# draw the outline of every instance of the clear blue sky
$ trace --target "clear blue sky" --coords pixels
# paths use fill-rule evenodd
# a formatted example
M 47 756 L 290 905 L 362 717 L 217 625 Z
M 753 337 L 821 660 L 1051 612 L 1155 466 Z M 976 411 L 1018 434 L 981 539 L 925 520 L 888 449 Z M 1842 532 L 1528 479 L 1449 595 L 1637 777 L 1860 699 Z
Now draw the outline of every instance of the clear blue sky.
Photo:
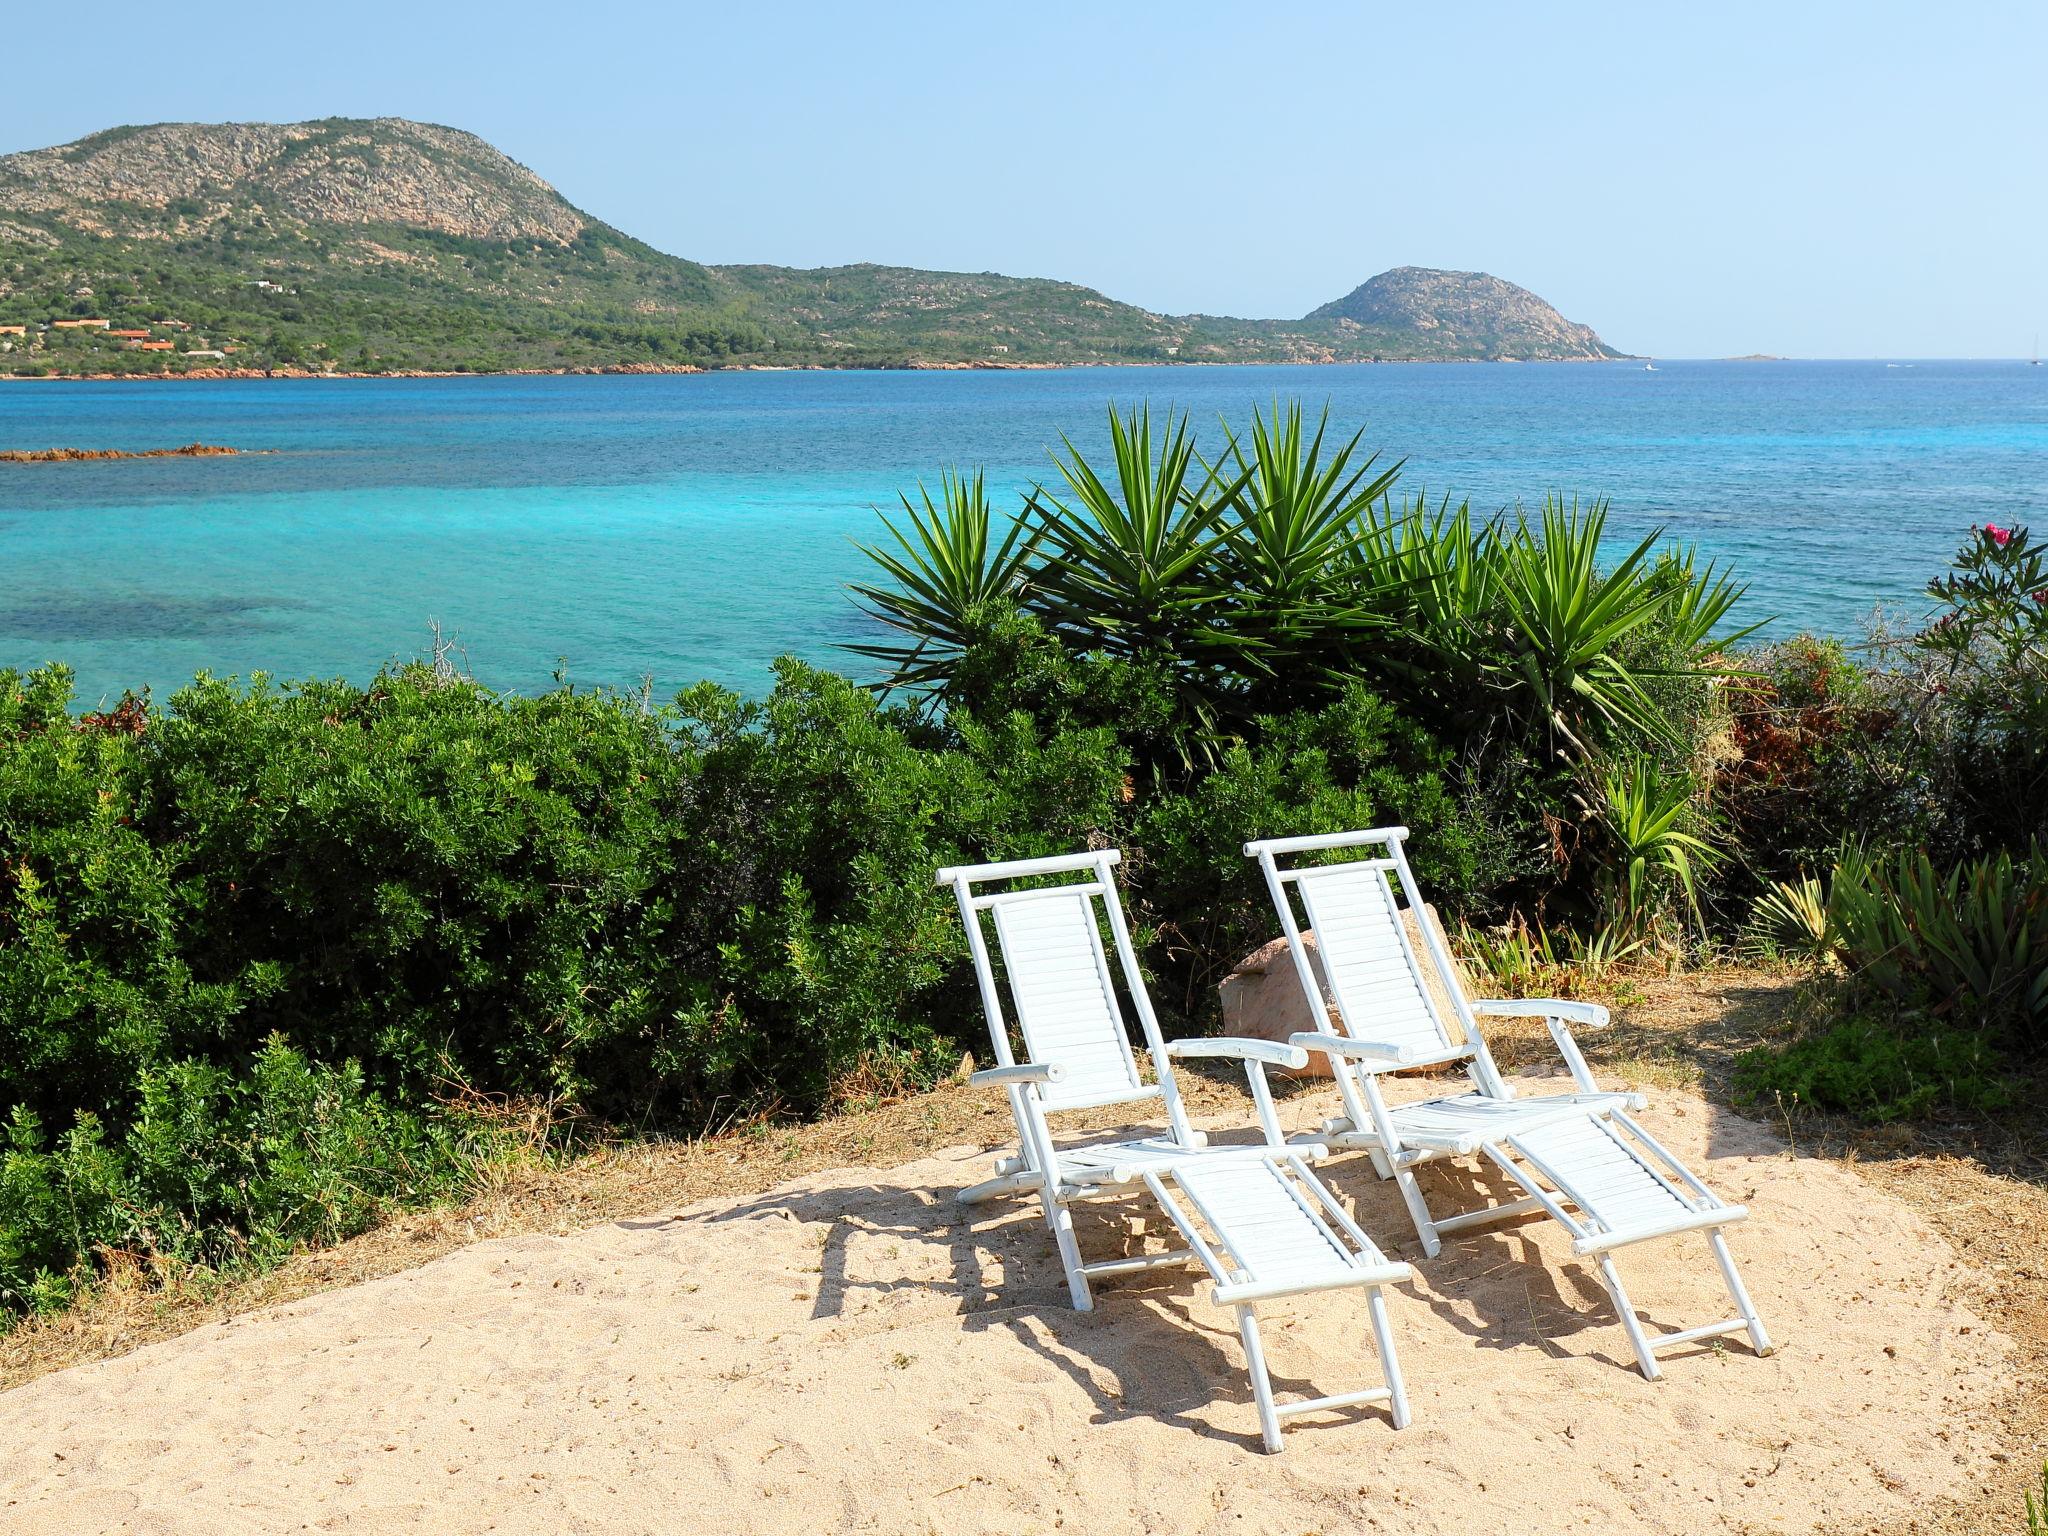
M 1070 278 L 1158 310 L 1295 316 L 1397 263 L 1487 270 L 1527 285 L 1622 348 L 1671 356 L 2021 356 L 2048 325 L 2047 5 L 1493 5 L 749 4 L 365 4 L 17 6 L 8 19 L 0 150 L 53 145 L 117 123 L 400 114 L 472 129 L 535 169 L 584 209 L 666 250 L 705 261 L 817 265 L 861 260 Z

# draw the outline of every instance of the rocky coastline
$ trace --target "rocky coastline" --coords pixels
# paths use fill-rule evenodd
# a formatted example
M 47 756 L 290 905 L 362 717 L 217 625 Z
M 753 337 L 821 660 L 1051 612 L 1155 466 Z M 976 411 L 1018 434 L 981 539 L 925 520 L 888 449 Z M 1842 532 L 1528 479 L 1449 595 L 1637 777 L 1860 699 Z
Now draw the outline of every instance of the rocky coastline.
M 723 372 L 932 371 L 1057 371 L 1074 368 L 1098 368 L 1332 366 L 1343 364 L 1399 365 L 1428 362 L 1468 364 L 1521 362 L 1513 358 L 1361 359 L 1324 356 L 1279 364 L 1269 362 L 1247 363 L 1206 358 L 1134 359 L 1074 361 L 947 360 L 909 359 L 900 362 L 839 365 L 815 362 L 796 364 L 738 363 L 712 366 L 642 363 L 475 370 L 391 369 L 376 371 L 282 367 L 207 367 L 176 371 L 126 373 L 111 371 L 18 375 L 0 374 L 0 384 L 51 382 L 162 382 L 240 380 L 378 379 L 442 379 L 446 378 L 683 375 Z M 1638 360 L 1627 355 L 1614 358 L 1557 358 L 1544 361 L 1594 363 Z

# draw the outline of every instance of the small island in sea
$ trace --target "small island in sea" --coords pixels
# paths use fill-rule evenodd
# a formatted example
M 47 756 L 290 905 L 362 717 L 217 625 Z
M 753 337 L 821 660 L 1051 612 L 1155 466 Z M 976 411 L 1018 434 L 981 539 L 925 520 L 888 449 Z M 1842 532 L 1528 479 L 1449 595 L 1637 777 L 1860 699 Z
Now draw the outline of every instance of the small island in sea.
M 389 117 L 284 124 L 166 124 L 113 128 L 70 144 L 0 157 L 0 377 L 225 377 L 537 372 L 689 372 L 716 367 L 1010 368 L 1094 364 L 1605 360 L 1623 355 L 1527 290 L 1488 274 L 1399 266 L 1295 320 L 1159 314 L 1066 281 L 861 264 L 819 269 L 704 264 L 664 253 L 580 211 L 537 175 L 469 132 Z
M 239 456 L 246 452 L 267 452 L 275 450 L 245 450 L 230 446 L 213 445 L 195 442 L 181 447 L 132 450 L 64 447 L 32 450 L 0 450 L 0 463 L 43 463 L 168 458 L 190 458 Z

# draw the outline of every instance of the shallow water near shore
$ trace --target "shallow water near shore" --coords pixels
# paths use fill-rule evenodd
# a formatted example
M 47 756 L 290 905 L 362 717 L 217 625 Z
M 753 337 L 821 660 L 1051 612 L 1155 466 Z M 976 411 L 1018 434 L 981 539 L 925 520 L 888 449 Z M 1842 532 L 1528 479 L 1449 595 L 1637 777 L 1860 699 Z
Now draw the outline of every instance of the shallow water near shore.
M 702 677 L 758 691 L 777 653 L 859 671 L 840 646 L 870 631 L 842 591 L 867 565 L 853 544 L 879 531 L 872 509 L 950 464 L 981 465 L 1006 495 L 1054 474 L 1048 455 L 1064 431 L 1091 453 L 1104 446 L 1103 406 L 1111 400 L 1190 410 L 1211 453 L 1256 404 L 1297 396 L 1405 467 L 1402 484 L 1492 510 L 1554 491 L 1612 498 L 1614 549 L 1659 527 L 1733 567 L 1751 586 L 1740 621 L 1858 637 L 1880 601 L 1904 621 L 1921 615 L 1921 590 L 1973 522 L 2033 520 L 2047 497 L 2048 371 L 2023 363 L 1613 363 L 1609 364 L 1083 369 L 1052 372 L 716 373 L 694 376 L 6 384 L 0 387 L 0 449 L 159 447 L 201 441 L 277 452 L 258 456 L 0 466 L 0 667 L 68 662 L 85 706 L 147 684 L 162 695 L 195 673 L 369 677 L 383 661 L 424 651 L 434 618 L 484 682 L 532 693 L 559 671 L 578 684 L 653 685 L 661 695 Z

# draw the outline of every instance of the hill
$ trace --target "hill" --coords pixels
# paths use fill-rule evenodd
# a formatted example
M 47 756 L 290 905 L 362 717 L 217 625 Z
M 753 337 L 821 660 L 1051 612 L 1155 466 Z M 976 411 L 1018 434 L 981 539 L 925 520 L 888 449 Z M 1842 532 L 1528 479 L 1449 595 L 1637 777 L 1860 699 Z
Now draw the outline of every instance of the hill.
M 115 128 L 63 146 L 0 156 L 0 373 L 177 372 L 230 369 L 361 371 L 699 367 L 738 364 L 853 366 L 1039 365 L 1099 362 L 1286 362 L 1618 355 L 1527 292 L 1483 275 L 1397 270 L 1298 321 L 1160 315 L 1065 281 L 863 265 L 807 270 L 770 266 L 710 266 L 660 252 L 576 208 L 539 176 L 468 132 L 400 119 L 333 119 L 299 124 L 176 124 Z M 1394 278 L 1412 302 L 1353 302 Z
M 1459 272 L 1404 266 L 1377 275 L 1342 298 L 1311 311 L 1305 321 L 1357 326 L 1362 330 L 1436 337 L 1455 351 L 1518 359 L 1556 358 L 1601 359 L 1623 355 L 1605 345 L 1591 328 L 1570 322 L 1533 292 L 1485 273 Z

